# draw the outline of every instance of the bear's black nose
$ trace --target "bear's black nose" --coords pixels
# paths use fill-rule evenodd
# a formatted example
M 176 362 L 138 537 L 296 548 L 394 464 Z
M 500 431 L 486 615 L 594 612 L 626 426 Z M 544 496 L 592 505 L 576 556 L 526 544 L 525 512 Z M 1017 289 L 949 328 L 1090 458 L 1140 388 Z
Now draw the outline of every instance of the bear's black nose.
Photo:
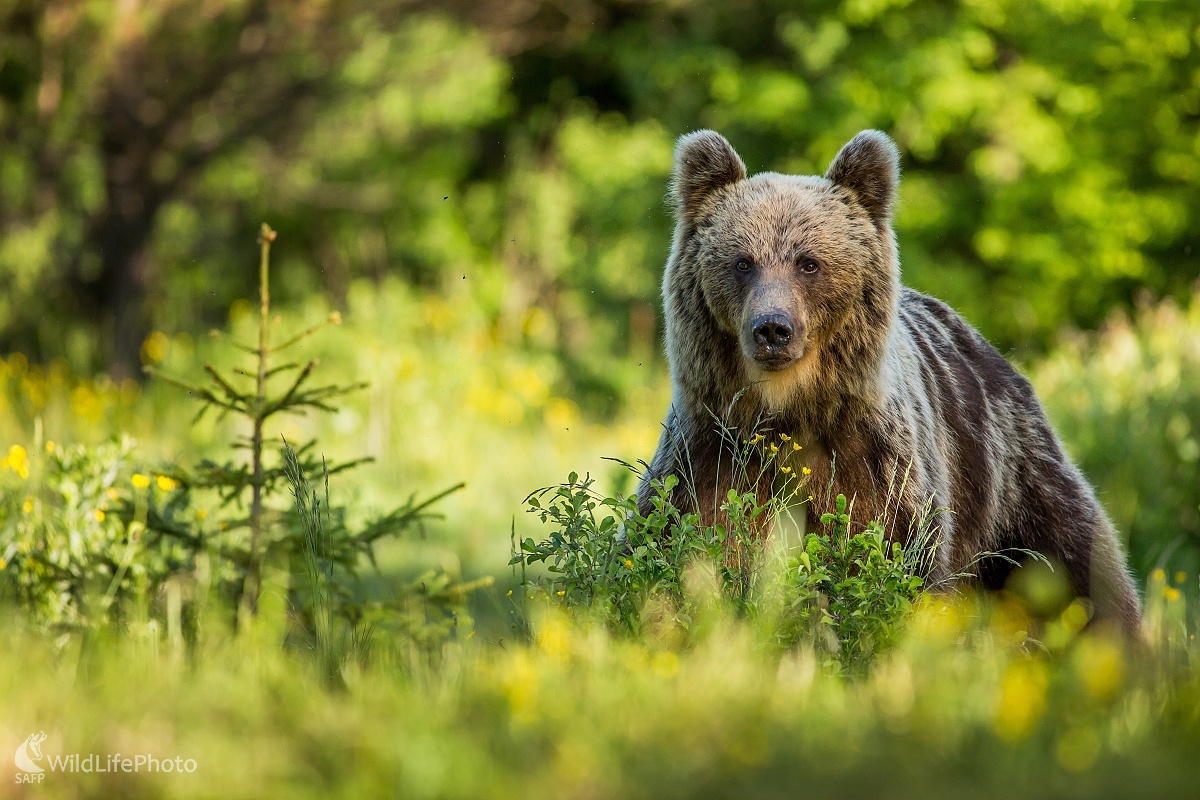
M 793 334 L 793 329 L 787 318 L 781 314 L 770 314 L 758 318 L 755 322 L 753 332 L 756 343 L 761 346 L 778 347 L 783 346 L 789 343 Z

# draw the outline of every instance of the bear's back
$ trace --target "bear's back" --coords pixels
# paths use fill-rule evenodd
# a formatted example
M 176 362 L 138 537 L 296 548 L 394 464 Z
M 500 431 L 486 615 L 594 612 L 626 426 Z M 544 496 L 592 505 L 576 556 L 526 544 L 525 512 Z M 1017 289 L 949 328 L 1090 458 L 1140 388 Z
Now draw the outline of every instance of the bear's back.
M 1006 494 L 1018 493 L 1037 472 L 1039 479 L 1061 484 L 1064 478 L 1073 483 L 1072 476 L 1051 476 L 1029 468 L 1031 464 L 1060 463 L 1065 457 L 1031 385 L 989 342 L 944 302 L 904 287 L 900 295 L 896 332 L 911 355 L 904 363 L 917 365 L 916 374 L 905 374 L 892 401 L 909 409 L 920 406 L 928 409 L 928 417 L 917 423 L 927 428 L 926 442 L 935 442 L 940 452 L 929 457 L 945 465 L 957 528 L 968 530 L 1007 528 L 1009 514 L 1002 508 Z M 928 402 L 913 402 L 916 397 Z

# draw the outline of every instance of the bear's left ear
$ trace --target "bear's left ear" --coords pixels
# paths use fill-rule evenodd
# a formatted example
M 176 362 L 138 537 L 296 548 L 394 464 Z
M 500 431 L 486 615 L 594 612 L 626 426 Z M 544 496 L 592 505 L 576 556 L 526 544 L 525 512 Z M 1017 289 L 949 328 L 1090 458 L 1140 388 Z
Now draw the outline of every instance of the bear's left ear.
M 887 135 L 877 130 L 864 130 L 844 145 L 827 169 L 826 178 L 835 184 L 851 189 L 878 227 L 888 224 L 899 178 L 899 153 L 897 147 Z

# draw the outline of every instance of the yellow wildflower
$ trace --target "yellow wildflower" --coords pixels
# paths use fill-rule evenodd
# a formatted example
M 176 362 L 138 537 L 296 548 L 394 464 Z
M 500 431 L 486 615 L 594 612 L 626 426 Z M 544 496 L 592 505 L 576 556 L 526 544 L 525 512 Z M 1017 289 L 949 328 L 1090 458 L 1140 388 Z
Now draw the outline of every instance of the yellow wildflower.
M 156 478 L 156 482 L 159 489 L 165 492 L 169 492 L 172 491 L 178 487 L 178 481 L 175 480 L 165 475 L 158 475 Z
M 141 355 L 144 363 L 156 363 L 164 359 L 170 346 L 170 340 L 163 332 L 155 331 L 148 336 L 143 343 L 141 349 Z
M 1183 571 L 1176 571 L 1174 578 L 1176 583 L 1181 584 L 1185 582 L 1186 578 L 1186 573 Z
M 632 568 L 633 566 L 633 561 L 630 559 L 626 559 L 624 562 L 626 567 L 628 568 Z
M 1120 647 L 1116 641 L 1104 636 L 1085 636 L 1080 641 L 1073 655 L 1074 668 L 1088 694 L 1096 699 L 1104 701 L 1113 699 L 1119 692 L 1123 683 L 1126 671 L 1125 661 Z
M 781 466 L 780 471 L 785 474 L 789 474 L 792 472 L 792 468 L 788 467 L 782 467 Z
M 1151 581 L 1162 582 L 1166 580 L 1166 576 L 1165 571 L 1161 568 L 1157 568 L 1152 571 L 1150 577 Z
M 673 677 L 678 674 L 680 666 L 680 661 L 678 657 L 674 652 L 668 651 L 664 651 L 655 655 L 651 661 L 651 669 L 655 675 L 661 678 L 668 679 Z
M 52 454 L 56 451 L 56 444 L 52 441 L 47 441 L 45 444 L 45 449 L 47 453 Z
M 1076 600 L 1069 605 L 1063 612 L 1060 617 L 1061 622 L 1065 628 L 1073 634 L 1078 632 L 1084 628 L 1088 621 L 1088 613 L 1086 609 L 1080 601 Z
M 789 435 L 785 434 L 781 434 L 780 437 L 783 442 L 787 442 L 791 441 L 791 437 Z
M 1059 764 L 1067 771 L 1076 773 L 1083 772 L 1091 768 L 1102 750 L 1102 741 L 1094 730 L 1085 726 L 1078 726 L 1069 730 L 1059 737 L 1056 752 Z
M 777 453 L 779 449 L 777 445 L 775 443 L 771 443 L 770 446 L 770 450 L 772 454 L 773 454 Z
M 802 474 L 806 476 L 811 475 L 812 471 L 809 467 L 806 466 L 801 468 Z
M 105 512 L 100 509 L 96 509 L 93 513 L 94 517 L 97 522 L 103 522 L 106 516 Z
M 513 589 L 512 591 L 511 589 L 507 591 L 506 596 L 511 597 L 513 594 Z
M 1045 696 L 1048 680 L 1044 665 L 1036 661 L 1016 661 L 1009 665 L 1003 680 L 1001 695 L 994 722 L 996 732 L 1004 739 L 1012 741 L 1024 738 L 1032 729 L 1045 708 Z
M 802 449 L 801 445 L 793 441 L 792 446 L 793 451 L 798 451 Z
M 0 462 L 0 467 L 8 469 L 16 473 L 22 478 L 28 478 L 29 474 L 27 452 L 24 447 L 15 444 L 10 447 L 7 457 Z
M 556 592 L 556 593 L 558 597 L 564 597 L 566 593 L 564 590 L 560 590 Z
M 1 558 L 0 559 L 0 570 L 1 570 L 5 569 L 7 565 L 7 561 L 5 559 Z
M 132 485 L 137 489 L 146 489 L 150 484 L 150 477 L 140 473 L 135 473 L 131 478 Z
M 755 444 L 761 441 L 765 438 L 762 434 L 756 434 L 749 440 L 749 444 Z
M 1164 590 L 1164 596 L 1168 601 L 1173 602 L 1180 598 L 1180 594 L 1179 590 L 1173 587 L 1166 587 Z
M 25 514 L 29 514 L 33 512 L 34 506 L 33 502 L 31 498 L 26 498 L 23 504 L 22 509 Z
M 119 499 L 119 494 L 115 488 L 110 488 L 106 492 L 106 496 L 111 500 L 115 500 Z
M 208 514 L 207 509 L 198 509 L 196 512 L 196 517 L 198 521 L 203 521 L 207 518 Z

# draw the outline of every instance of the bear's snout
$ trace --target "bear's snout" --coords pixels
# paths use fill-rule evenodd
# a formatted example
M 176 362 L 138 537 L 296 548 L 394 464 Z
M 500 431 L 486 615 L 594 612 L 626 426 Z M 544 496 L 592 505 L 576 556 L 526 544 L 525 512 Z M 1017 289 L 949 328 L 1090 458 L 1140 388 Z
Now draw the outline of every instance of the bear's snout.
M 752 326 L 752 334 L 754 345 L 753 359 L 763 368 L 769 370 L 781 369 L 793 360 L 790 350 L 790 346 L 797 334 L 796 328 L 788 316 L 782 313 L 775 312 L 761 315 L 754 319 Z
M 793 331 L 791 324 L 783 314 L 772 314 L 760 317 L 756 320 L 753 331 L 756 345 L 770 347 L 778 347 L 786 345 L 791 341 Z

